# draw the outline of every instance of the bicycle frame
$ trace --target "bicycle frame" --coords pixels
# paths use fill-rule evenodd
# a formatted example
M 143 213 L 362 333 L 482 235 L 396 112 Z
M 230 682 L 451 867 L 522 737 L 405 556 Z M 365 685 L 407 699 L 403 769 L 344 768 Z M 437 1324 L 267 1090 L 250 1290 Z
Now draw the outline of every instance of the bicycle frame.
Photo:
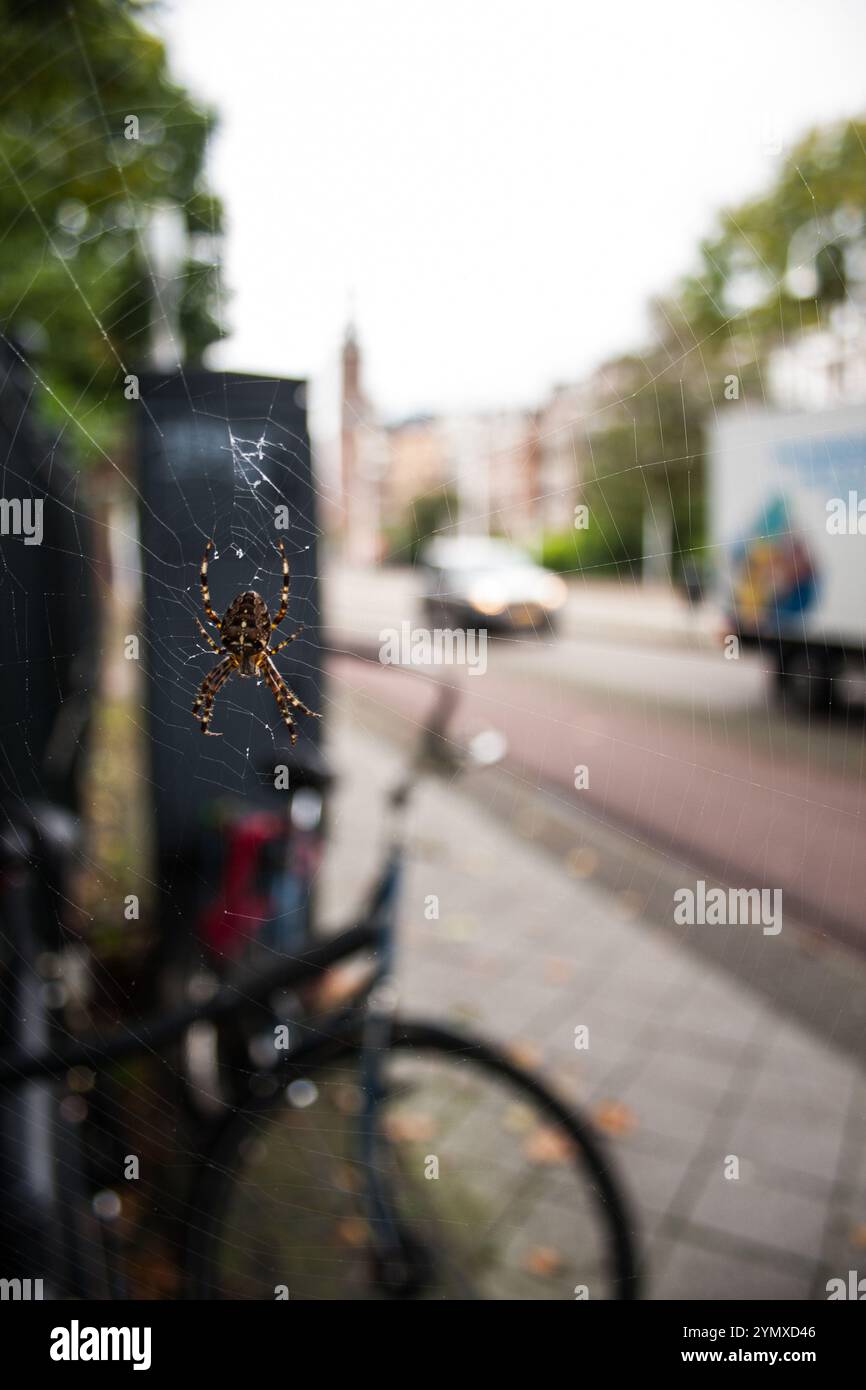
M 70 1041 L 52 1038 L 47 1010 L 36 1007 L 41 982 L 35 971 L 36 943 L 29 939 L 27 896 L 29 874 L 19 871 L 17 882 L 6 885 L 10 908 L 8 919 L 28 1008 L 15 1007 L 15 1015 L 26 1019 L 15 1044 L 0 1051 L 0 1090 L 15 1102 L 6 1106 L 7 1124 L 26 1136 L 19 1165 L 24 1180 L 14 1187 L 18 1254 L 16 1262 L 24 1269 L 45 1269 L 44 1249 L 46 1233 L 63 1215 L 63 1192 L 54 1188 L 49 1115 L 50 1085 L 78 1066 L 101 1073 L 112 1063 L 146 1055 L 181 1038 L 192 1024 L 205 1020 L 218 1024 L 229 1020 L 252 1001 L 259 1002 L 276 990 L 302 986 L 320 978 L 322 971 L 363 950 L 374 948 L 376 965 L 362 987 L 346 1004 L 319 1020 L 325 1037 L 359 1007 L 368 1005 L 363 1028 L 362 1081 L 365 1097 L 359 1153 L 367 1178 L 366 1202 L 377 1247 L 386 1254 L 398 1245 L 396 1219 L 376 1155 L 381 1141 L 377 1120 L 379 1104 L 384 1095 L 381 1074 L 394 1012 L 385 1006 L 388 982 L 393 969 L 397 904 L 402 866 L 402 845 L 393 844 L 375 889 L 367 918 L 294 959 L 284 959 L 267 970 L 246 974 L 223 986 L 208 1000 L 191 1004 L 166 1016 L 149 1015 L 123 1026 L 107 1036 L 86 1035 Z M 295 1064 L 316 1046 L 315 1038 L 285 1052 L 283 1064 Z M 3 1170 L 8 1177 L 12 1165 L 3 1154 Z
M 398 902 L 405 854 L 404 836 L 397 816 L 407 805 L 419 770 L 416 765 L 389 795 L 390 810 L 394 821 L 384 863 L 361 921 L 294 958 L 283 958 L 268 969 L 244 972 L 222 986 L 208 999 L 190 1004 L 162 1017 L 153 1014 L 122 1026 L 107 1036 L 86 1035 L 71 1041 L 52 1037 L 54 1030 L 44 1006 L 15 1013 L 30 1020 L 12 1046 L 0 1051 L 0 1092 L 25 1095 L 29 1083 L 44 1105 L 51 1102 L 44 1086 L 79 1066 L 101 1073 L 111 1063 L 141 1056 L 179 1040 L 194 1023 L 228 1021 L 251 1002 L 263 1002 L 274 992 L 308 984 L 328 968 L 362 950 L 373 947 L 376 962 L 370 976 L 346 1004 L 320 1020 L 324 1036 L 362 1006 L 366 1010 L 362 1029 L 361 1078 L 365 1098 L 360 1130 L 361 1158 L 366 1176 L 366 1202 L 376 1252 L 386 1257 L 400 1252 L 399 1223 L 377 1153 L 383 1140 L 378 1123 L 379 1106 L 385 1097 L 382 1070 L 395 1017 L 395 992 L 391 984 L 395 964 Z M 27 895 L 32 883 L 33 858 L 21 848 L 6 887 L 17 907 L 10 914 L 12 942 L 24 978 L 40 989 L 35 963 L 38 946 L 30 930 Z M 62 1204 L 62 1193 L 50 1202 L 35 1192 L 25 1194 L 24 1206 L 33 1218 L 33 1230 L 40 1231 Z M 429 754 L 438 741 L 444 743 L 444 714 L 453 702 L 453 691 L 443 686 L 423 749 Z M 315 1038 L 286 1051 L 282 1062 L 296 1064 L 317 1046 Z M 36 1169 L 43 1172 L 51 1165 L 52 1155 L 46 1151 Z M 43 1139 L 50 1147 L 47 1128 L 42 1124 Z
M 0 1053 L 0 1089 L 15 1089 L 34 1078 L 56 1080 L 72 1068 L 83 1066 L 97 1070 L 108 1063 L 147 1054 L 162 1044 L 177 1041 L 190 1025 L 203 1020 L 217 1022 L 230 1016 L 251 1001 L 258 1001 L 276 989 L 297 987 L 319 976 L 321 971 L 362 949 L 376 944 L 380 933 L 369 923 L 359 923 L 297 958 L 285 961 L 253 977 L 221 987 L 209 1000 L 184 1007 L 167 1016 L 148 1015 L 134 1023 L 121 1026 L 109 1035 L 87 1035 L 54 1048 L 33 1048 L 21 1043 Z

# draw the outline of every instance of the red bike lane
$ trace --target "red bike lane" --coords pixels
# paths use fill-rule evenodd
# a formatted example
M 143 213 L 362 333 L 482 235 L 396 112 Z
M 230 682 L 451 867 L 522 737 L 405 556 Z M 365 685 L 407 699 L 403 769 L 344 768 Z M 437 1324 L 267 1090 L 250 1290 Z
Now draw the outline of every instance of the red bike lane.
M 334 654 L 330 660 L 331 698 L 339 700 L 343 688 L 359 690 L 398 717 L 421 727 L 428 714 L 440 677 L 459 686 L 461 696 L 452 731 L 456 735 L 493 725 L 508 737 L 507 766 L 511 774 L 610 827 L 629 833 L 659 852 L 673 856 L 731 887 L 782 889 L 785 910 L 804 925 L 866 950 L 866 793 L 855 781 L 830 772 L 817 774 L 795 758 L 783 760 L 745 746 L 741 738 L 713 740 L 691 726 L 687 715 L 678 722 L 614 705 L 595 693 L 555 688 L 540 678 L 444 671 L 434 676 Z

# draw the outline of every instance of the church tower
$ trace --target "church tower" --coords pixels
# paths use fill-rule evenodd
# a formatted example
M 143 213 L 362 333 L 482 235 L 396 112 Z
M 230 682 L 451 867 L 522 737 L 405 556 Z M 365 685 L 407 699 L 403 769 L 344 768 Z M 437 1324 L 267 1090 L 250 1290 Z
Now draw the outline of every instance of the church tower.
M 354 324 L 350 321 L 347 325 L 341 353 L 340 388 L 341 393 L 340 474 L 341 503 L 343 510 L 343 530 L 347 543 L 351 532 L 352 498 L 356 491 L 358 472 L 358 429 L 364 417 L 364 401 L 361 386 L 361 355 Z
M 364 564 L 377 563 L 381 552 L 380 519 L 380 492 L 385 460 L 383 435 L 364 392 L 362 376 L 362 356 L 354 323 L 350 320 L 347 326 L 341 352 L 340 382 L 341 386 L 340 475 L 343 546 L 345 557 L 353 562 Z

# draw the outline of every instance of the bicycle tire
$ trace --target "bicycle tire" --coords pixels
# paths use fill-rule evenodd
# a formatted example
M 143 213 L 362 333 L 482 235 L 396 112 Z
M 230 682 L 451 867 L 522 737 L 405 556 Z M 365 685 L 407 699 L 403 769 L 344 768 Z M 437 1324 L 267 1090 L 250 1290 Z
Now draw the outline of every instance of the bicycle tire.
M 569 1144 L 565 1168 L 576 1170 L 583 1194 L 588 1193 L 603 1237 L 606 1283 L 612 1298 L 630 1300 L 639 1297 L 639 1273 L 633 1220 L 624 1194 L 607 1155 L 587 1119 L 556 1096 L 540 1078 L 519 1066 L 498 1047 L 431 1022 L 410 1020 L 394 1022 L 389 1052 L 413 1058 L 436 1056 L 505 1086 L 513 1099 L 532 1108 Z M 248 1234 L 241 1225 L 233 1228 L 228 1216 L 250 1143 L 262 1137 L 275 1114 L 288 1112 L 283 1096 L 293 1080 L 305 1085 L 314 1080 L 318 1070 L 349 1059 L 360 1060 L 360 1026 L 354 1025 L 320 1043 L 309 1044 L 286 1059 L 273 1096 L 254 1102 L 230 1115 L 205 1154 L 193 1183 L 187 1227 L 187 1296 L 194 1299 L 279 1296 L 270 1292 L 227 1292 L 219 1261 L 226 1248 L 236 1248 L 225 1232 L 234 1229 L 246 1242 Z M 568 1297 L 597 1296 L 588 1292 L 579 1294 L 569 1286 Z M 297 1297 L 295 1290 L 282 1296 Z

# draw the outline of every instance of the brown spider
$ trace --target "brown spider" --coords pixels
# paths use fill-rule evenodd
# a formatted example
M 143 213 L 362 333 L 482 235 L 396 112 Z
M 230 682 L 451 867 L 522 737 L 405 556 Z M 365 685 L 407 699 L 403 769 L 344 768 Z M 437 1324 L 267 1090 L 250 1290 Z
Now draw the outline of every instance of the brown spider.
M 255 591 L 241 592 L 230 604 L 221 620 L 212 607 L 207 580 L 208 562 L 214 544 L 211 539 L 207 544 L 201 566 L 200 577 L 203 605 L 207 619 L 219 629 L 222 646 L 213 639 L 200 621 L 196 619 L 201 632 L 214 650 L 226 653 L 204 679 L 192 709 L 195 718 L 201 710 L 200 726 L 203 734 L 215 736 L 208 728 L 216 696 L 231 675 L 263 677 L 274 696 L 281 715 L 289 730 L 292 744 L 297 742 L 297 727 L 291 713 L 293 707 L 313 718 L 321 717 L 303 704 L 289 687 L 270 658 L 302 635 L 303 625 L 272 649 L 269 645 L 272 633 L 280 624 L 288 612 L 289 566 L 282 539 L 276 543 L 281 554 L 283 579 L 279 611 L 273 621 L 262 597 Z

